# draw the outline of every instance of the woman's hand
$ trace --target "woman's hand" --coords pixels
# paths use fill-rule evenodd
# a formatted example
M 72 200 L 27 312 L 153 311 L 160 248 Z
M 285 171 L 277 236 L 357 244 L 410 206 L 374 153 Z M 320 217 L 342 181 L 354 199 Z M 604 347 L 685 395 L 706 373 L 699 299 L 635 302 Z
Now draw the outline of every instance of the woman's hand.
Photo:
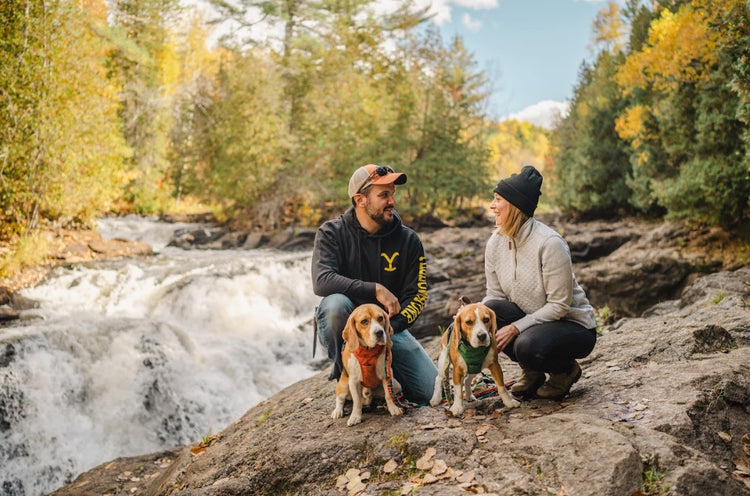
M 376 298 L 384 307 L 390 318 L 399 313 L 401 309 L 399 300 L 395 296 L 393 293 L 380 283 L 376 283 Z
M 520 334 L 520 330 L 513 324 L 510 324 L 503 327 L 496 331 L 495 336 L 498 352 L 502 351 L 514 338 Z

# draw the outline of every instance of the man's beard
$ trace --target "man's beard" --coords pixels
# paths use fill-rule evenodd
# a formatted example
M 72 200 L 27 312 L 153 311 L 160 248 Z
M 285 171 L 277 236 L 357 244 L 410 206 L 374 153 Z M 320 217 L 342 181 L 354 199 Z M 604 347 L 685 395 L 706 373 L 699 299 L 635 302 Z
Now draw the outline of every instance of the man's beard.
M 368 216 L 382 228 L 388 226 L 392 224 L 395 218 L 393 213 L 393 209 L 385 209 L 382 211 L 372 211 L 368 206 L 366 210 Z M 386 211 L 390 214 L 388 219 L 386 216 Z

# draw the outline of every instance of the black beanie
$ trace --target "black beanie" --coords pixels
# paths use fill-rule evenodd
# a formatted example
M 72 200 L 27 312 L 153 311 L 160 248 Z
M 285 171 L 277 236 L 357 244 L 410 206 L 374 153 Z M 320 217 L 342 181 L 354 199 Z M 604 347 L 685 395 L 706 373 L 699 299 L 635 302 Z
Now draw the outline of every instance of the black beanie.
M 501 196 L 510 203 L 516 207 L 529 217 L 533 217 L 534 212 L 537 206 L 539 197 L 541 194 L 542 176 L 533 166 L 527 165 L 522 168 L 520 174 L 513 174 L 508 178 L 501 180 L 494 189 L 494 192 Z

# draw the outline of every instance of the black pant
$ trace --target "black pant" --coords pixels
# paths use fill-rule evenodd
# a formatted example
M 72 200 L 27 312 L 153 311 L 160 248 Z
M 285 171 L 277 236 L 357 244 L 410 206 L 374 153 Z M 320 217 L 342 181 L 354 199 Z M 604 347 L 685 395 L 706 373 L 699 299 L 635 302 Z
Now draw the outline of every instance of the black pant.
M 577 323 L 565 320 L 559 320 L 531 326 L 510 342 L 503 351 L 510 359 L 520 364 L 522 368 L 535 371 L 551 373 L 566 373 L 570 371 L 573 359 L 586 357 L 591 353 L 596 342 L 596 329 L 588 329 Z M 526 315 L 516 304 L 503 300 L 490 300 L 484 303 L 496 313 L 498 329 L 519 320 Z

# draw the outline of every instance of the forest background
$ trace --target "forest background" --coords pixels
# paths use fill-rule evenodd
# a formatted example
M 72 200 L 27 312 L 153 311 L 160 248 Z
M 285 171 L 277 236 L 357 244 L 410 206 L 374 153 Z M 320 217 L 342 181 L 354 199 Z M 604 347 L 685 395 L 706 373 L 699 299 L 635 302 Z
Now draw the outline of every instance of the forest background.
M 388 164 L 409 175 L 409 182 L 399 189 L 398 208 L 409 223 L 450 222 L 470 215 L 489 200 L 492 184 L 529 163 L 544 171 L 543 209 L 583 218 L 635 215 L 722 227 L 745 237 L 750 221 L 750 3 L 745 0 L 666 0 L 609 2 L 591 26 L 593 60 L 581 66 L 568 113 L 552 131 L 519 121 L 492 122 L 485 116 L 491 84 L 459 37 L 446 41 L 429 25 L 426 11 L 414 9 L 407 0 L 392 13 L 374 15 L 372 0 L 209 0 L 220 20 L 232 20 L 237 30 L 210 44 L 213 18 L 172 0 L 0 0 L 0 243 L 0 275 L 6 275 L 44 255 L 44 230 L 51 227 L 86 228 L 103 215 L 208 210 L 221 220 L 263 230 L 315 225 L 348 207 L 347 182 L 354 167 L 368 163 Z M 260 40 L 241 35 L 257 21 L 273 26 L 279 34 Z

